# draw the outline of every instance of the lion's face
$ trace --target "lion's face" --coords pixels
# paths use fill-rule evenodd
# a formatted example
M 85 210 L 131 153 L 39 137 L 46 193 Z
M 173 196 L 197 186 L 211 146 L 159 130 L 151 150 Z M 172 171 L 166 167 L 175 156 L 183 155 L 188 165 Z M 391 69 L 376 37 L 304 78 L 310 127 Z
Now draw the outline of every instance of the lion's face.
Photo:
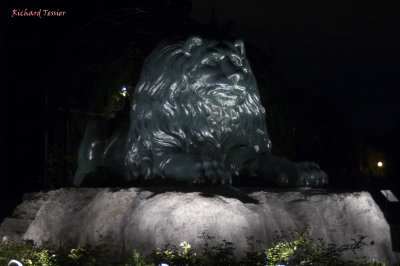
M 205 101 L 217 107 L 228 107 L 242 105 L 248 93 L 247 89 L 249 72 L 249 67 L 246 58 L 239 53 L 239 51 L 234 50 L 230 47 L 225 47 L 213 46 L 210 50 L 204 51 L 205 50 L 199 51 L 199 54 L 194 53 L 192 56 L 196 62 L 194 67 L 189 71 L 188 76 L 190 87 L 190 89 Z

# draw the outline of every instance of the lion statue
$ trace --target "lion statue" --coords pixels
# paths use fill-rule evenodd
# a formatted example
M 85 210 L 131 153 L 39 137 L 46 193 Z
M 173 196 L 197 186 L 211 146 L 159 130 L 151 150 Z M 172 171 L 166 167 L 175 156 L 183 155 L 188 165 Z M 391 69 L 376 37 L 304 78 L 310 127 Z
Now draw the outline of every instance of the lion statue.
M 271 154 L 271 144 L 267 131 L 264 107 L 261 104 L 256 81 L 246 57 L 244 43 L 240 40 L 233 42 L 209 40 L 191 36 L 186 41 L 159 45 L 145 60 L 140 79 L 133 95 L 133 101 L 128 115 L 122 115 L 112 120 L 98 119 L 90 123 L 86 129 L 78 154 L 78 168 L 73 182 L 77 186 L 84 185 L 86 180 L 91 173 L 106 169 L 109 175 L 126 181 L 158 178 L 194 184 L 214 184 L 231 185 L 233 178 L 252 178 L 282 186 L 321 186 L 328 183 L 327 175 L 317 164 L 310 162 L 294 163 Z

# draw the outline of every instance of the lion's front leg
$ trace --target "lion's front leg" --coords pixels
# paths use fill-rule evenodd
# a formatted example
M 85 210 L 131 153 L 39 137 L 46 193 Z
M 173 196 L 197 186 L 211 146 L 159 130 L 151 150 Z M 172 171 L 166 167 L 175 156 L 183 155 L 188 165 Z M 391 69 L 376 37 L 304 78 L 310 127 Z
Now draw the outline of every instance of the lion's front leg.
M 302 162 L 294 163 L 284 158 L 278 157 L 271 154 L 260 154 L 258 160 L 259 158 L 259 164 L 258 171 L 261 177 L 265 178 L 275 184 L 279 186 L 309 187 L 319 187 L 328 184 L 328 177 L 326 173 L 315 163 L 311 162 Z
M 232 181 L 232 175 L 225 166 L 225 165 L 215 160 L 204 158 L 197 155 L 183 154 L 177 153 L 179 154 L 164 154 L 155 159 L 153 163 L 153 174 L 163 177 L 167 179 L 172 179 L 178 181 L 183 181 L 195 184 L 215 184 L 230 185 Z

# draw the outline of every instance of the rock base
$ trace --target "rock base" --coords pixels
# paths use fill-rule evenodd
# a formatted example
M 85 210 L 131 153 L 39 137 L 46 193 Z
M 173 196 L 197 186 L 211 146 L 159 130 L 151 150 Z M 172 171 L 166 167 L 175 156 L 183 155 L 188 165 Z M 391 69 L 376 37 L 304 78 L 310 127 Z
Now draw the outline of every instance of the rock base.
M 15 241 L 22 239 L 31 240 L 38 244 L 49 243 L 61 246 L 96 245 L 103 244 L 110 245 L 115 256 L 123 256 L 136 249 L 146 254 L 158 248 L 162 248 L 167 244 L 178 245 L 183 241 L 189 242 L 195 250 L 200 249 L 205 240 L 198 237 L 204 233 L 215 238 L 210 240 L 210 245 L 220 244 L 224 240 L 234 243 L 238 256 L 250 248 L 246 240 L 251 237 L 264 243 L 259 248 L 268 246 L 278 232 L 299 229 L 308 224 L 312 238 L 323 238 L 326 242 L 338 245 L 350 243 L 350 239 L 362 234 L 367 236 L 366 241 L 373 241 L 374 245 L 365 246 L 357 255 L 389 262 L 399 262 L 399 254 L 392 251 L 389 225 L 386 221 L 383 214 L 368 192 L 346 193 L 329 193 L 323 190 L 271 191 L 253 191 L 242 189 L 214 187 L 198 189 L 162 188 L 99 189 L 93 188 L 71 188 L 27 195 L 25 200 L 15 210 L 12 216 L 4 220 L 0 227 L 0 237 L 9 236 Z

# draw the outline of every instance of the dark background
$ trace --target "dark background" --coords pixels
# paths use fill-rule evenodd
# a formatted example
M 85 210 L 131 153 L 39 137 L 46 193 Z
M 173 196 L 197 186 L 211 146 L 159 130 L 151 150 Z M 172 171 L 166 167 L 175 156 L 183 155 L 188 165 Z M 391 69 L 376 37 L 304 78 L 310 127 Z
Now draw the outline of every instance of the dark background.
M 312 160 L 318 162 L 331 178 L 331 188 L 351 190 L 389 188 L 398 192 L 398 159 L 400 124 L 399 116 L 400 58 L 399 11 L 392 2 L 318 1 L 303 3 L 296 1 L 233 1 L 194 1 L 125 1 L 124 8 L 82 7 L 68 7 L 63 4 L 21 1 L 9 3 L 2 14 L 2 73 L 5 80 L 1 93 L 2 134 L 1 155 L 1 218 L 8 214 L 21 199 L 23 193 L 69 186 L 76 166 L 76 152 L 86 122 L 104 111 L 104 104 L 123 84 L 134 88 L 143 58 L 165 37 L 198 35 L 233 39 L 242 37 L 247 45 L 248 54 L 258 81 L 263 102 L 267 107 L 267 122 L 275 153 L 296 160 Z M 12 9 L 59 9 L 67 12 L 63 17 L 11 17 Z M 375 163 L 381 159 L 384 163 L 384 169 L 378 169 Z
M 213 14 L 221 22 L 232 20 L 232 33 L 248 40 L 272 57 L 286 79 L 297 85 L 322 93 L 329 101 L 346 113 L 346 122 L 354 129 L 370 134 L 382 135 L 391 131 L 397 125 L 400 112 L 396 105 L 400 95 L 399 86 L 400 81 L 398 60 L 400 59 L 400 38 L 398 32 L 400 21 L 398 14 L 400 9 L 394 5 L 394 1 L 365 1 L 361 3 L 354 1 L 307 1 L 306 3 L 293 1 L 206 1 L 194 0 L 192 16 L 197 20 L 204 22 L 210 21 Z

